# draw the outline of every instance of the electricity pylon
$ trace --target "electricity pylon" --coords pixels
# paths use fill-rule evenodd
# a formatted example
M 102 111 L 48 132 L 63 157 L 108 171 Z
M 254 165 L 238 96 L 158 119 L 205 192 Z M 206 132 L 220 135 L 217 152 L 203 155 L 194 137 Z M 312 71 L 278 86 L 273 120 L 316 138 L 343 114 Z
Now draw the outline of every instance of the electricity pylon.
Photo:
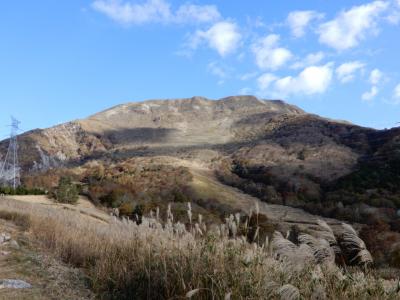
M 0 180 L 1 184 L 10 185 L 15 189 L 20 185 L 20 170 L 18 156 L 18 144 L 17 137 L 19 129 L 19 121 L 13 117 L 11 117 L 12 122 L 10 126 L 11 127 L 11 131 L 10 135 L 9 144 L 6 156 L 2 162 L 0 170 Z

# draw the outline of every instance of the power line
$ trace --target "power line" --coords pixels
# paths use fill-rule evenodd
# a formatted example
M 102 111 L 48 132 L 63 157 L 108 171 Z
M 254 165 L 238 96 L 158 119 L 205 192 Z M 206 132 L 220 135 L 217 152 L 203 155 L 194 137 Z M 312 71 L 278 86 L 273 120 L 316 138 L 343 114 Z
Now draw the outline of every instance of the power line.
M 11 116 L 11 131 L 10 135 L 9 144 L 6 155 L 2 163 L 0 170 L 0 183 L 4 185 L 12 186 L 15 190 L 20 184 L 20 170 L 18 156 L 18 143 L 17 139 L 19 128 L 20 122 L 15 118 Z

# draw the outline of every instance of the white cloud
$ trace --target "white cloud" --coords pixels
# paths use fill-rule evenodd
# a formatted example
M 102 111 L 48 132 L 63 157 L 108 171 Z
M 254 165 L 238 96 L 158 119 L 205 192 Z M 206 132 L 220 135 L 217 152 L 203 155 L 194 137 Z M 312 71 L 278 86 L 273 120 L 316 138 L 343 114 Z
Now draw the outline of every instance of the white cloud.
M 239 77 L 240 80 L 245 81 L 246 81 L 253 78 L 257 76 L 258 73 L 256 72 L 252 72 L 250 73 L 246 73 L 240 76 Z
M 92 4 L 93 9 L 104 14 L 113 20 L 121 24 L 128 25 L 138 25 L 148 23 L 198 23 L 213 22 L 221 18 L 221 16 L 216 6 L 212 5 L 202 5 L 185 4 L 180 6 L 175 13 L 171 10 L 171 4 L 165 0 L 149 0 L 139 3 L 135 3 L 131 1 L 113 0 L 95 0 Z
M 338 79 L 343 83 L 351 82 L 355 78 L 355 74 L 358 70 L 362 69 L 365 65 L 362 63 L 358 61 L 351 61 L 353 62 L 348 62 L 341 65 L 336 69 L 336 74 Z
M 398 101 L 400 101 L 400 82 L 395 88 L 393 94 L 393 98 Z
M 379 91 L 377 87 L 376 86 L 372 86 L 370 91 L 365 92 L 362 96 L 362 100 L 366 101 L 370 102 L 369 101 L 373 100 L 373 98 L 375 98 Z
M 392 4 L 391 11 L 389 15 L 386 18 L 390 24 L 398 25 L 400 22 L 400 0 L 394 0 Z
M 243 88 L 238 91 L 238 95 L 250 95 L 252 91 L 251 88 L 245 87 Z
M 371 83 L 371 87 L 370 91 L 368 91 L 362 94 L 362 100 L 369 102 L 375 98 L 378 95 L 379 91 L 378 87 L 377 87 L 381 82 L 384 76 L 383 71 L 382 73 L 379 69 L 375 69 L 371 71 L 369 78 L 369 82 Z
M 195 21 L 195 22 L 204 23 L 213 22 L 222 19 L 218 9 L 215 5 L 202 5 L 184 4 L 177 9 L 176 16 L 176 21 L 182 23 L 187 23 Z
M 333 75 L 333 63 L 329 63 L 322 66 L 311 66 L 306 68 L 296 76 L 289 76 L 281 78 L 277 78 L 274 74 L 266 73 L 258 78 L 258 86 L 263 95 L 266 90 L 269 94 L 275 97 L 284 97 L 292 95 L 304 95 L 308 96 L 312 95 L 325 93 L 331 84 Z
M 332 80 L 333 71 L 332 68 L 332 64 L 327 64 L 323 66 L 313 66 L 305 68 L 297 77 L 293 77 L 289 76 L 278 80 L 275 82 L 275 86 L 276 90 L 283 94 L 302 94 L 306 95 L 321 94 L 325 92 L 328 88 Z
M 163 0 L 149 0 L 141 4 L 139 4 L 128 2 L 123 2 L 119 0 L 97 0 L 92 3 L 93 9 L 104 14 L 115 21 L 119 23 L 127 25 L 132 24 L 142 24 L 152 22 L 165 22 L 170 20 L 172 16 L 169 4 Z
M 200 43 L 205 42 L 209 45 L 209 47 L 216 50 L 221 56 L 225 56 L 235 51 L 238 47 L 240 43 L 242 37 L 239 31 L 238 27 L 235 23 L 226 21 L 222 21 L 215 24 L 209 29 L 206 31 L 198 30 L 191 39 L 190 45 L 193 49 L 197 48 Z
M 291 52 L 287 48 L 279 47 L 279 43 L 280 35 L 272 34 L 260 39 L 255 43 L 251 47 L 256 59 L 256 63 L 258 67 L 262 69 L 266 69 L 277 70 L 288 62 L 293 56 Z
M 268 89 L 272 83 L 278 79 L 278 77 L 270 73 L 266 73 L 262 75 L 257 79 L 258 86 L 260 90 L 264 91 Z
M 372 85 L 376 85 L 380 83 L 383 77 L 383 73 L 378 69 L 374 69 L 370 74 L 369 80 Z
M 323 17 L 323 15 L 318 13 L 314 11 L 294 11 L 289 14 L 286 21 L 290 28 L 293 36 L 297 38 L 304 36 L 307 27 L 313 19 L 319 19 Z
M 318 65 L 325 57 L 325 55 L 324 53 L 320 51 L 321 52 L 312 53 L 308 54 L 303 60 L 300 60 L 294 63 L 291 67 L 293 69 L 301 69 L 310 66 L 314 65 Z
M 386 19 L 387 19 L 389 23 L 396 25 L 398 25 L 400 22 L 400 10 L 396 10 L 394 11 L 389 15 L 388 15 Z
M 377 21 L 382 12 L 386 10 L 388 6 L 388 3 L 383 1 L 375 1 L 370 3 L 354 7 L 349 10 L 341 12 L 335 19 L 320 25 L 318 30 L 320 43 L 325 44 L 338 50 L 343 50 L 355 47 L 370 34 L 377 33 Z

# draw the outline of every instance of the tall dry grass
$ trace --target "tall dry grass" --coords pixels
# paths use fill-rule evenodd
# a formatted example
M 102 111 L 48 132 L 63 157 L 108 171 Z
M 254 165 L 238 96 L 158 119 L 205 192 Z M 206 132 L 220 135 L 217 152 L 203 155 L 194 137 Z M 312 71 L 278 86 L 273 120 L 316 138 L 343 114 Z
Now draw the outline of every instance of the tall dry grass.
M 180 223 L 173 223 L 173 214 L 168 212 L 168 219 L 163 222 L 157 219 L 157 214 L 152 218 L 145 218 L 140 226 L 133 222 L 114 219 L 108 224 L 83 216 L 76 212 L 15 202 L 11 200 L 1 200 L 0 205 L 0 215 L 23 215 L 28 216 L 29 229 L 34 237 L 43 243 L 45 247 L 67 262 L 86 271 L 92 288 L 101 298 L 116 299 L 268 299 L 392 299 L 398 296 L 397 292 L 398 283 L 380 279 L 371 271 L 364 272 L 356 268 L 349 268 L 346 272 L 335 265 L 332 256 L 334 252 L 329 247 L 329 242 L 315 239 L 309 236 L 302 236 L 303 244 L 296 245 L 287 240 L 279 233 L 275 233 L 274 239 L 260 244 L 249 244 L 245 238 L 236 235 L 235 230 L 243 225 L 239 216 L 228 218 L 227 224 L 209 231 L 203 223 L 186 226 Z M 190 211 L 187 218 L 193 218 Z M 352 244 L 353 251 L 357 245 Z

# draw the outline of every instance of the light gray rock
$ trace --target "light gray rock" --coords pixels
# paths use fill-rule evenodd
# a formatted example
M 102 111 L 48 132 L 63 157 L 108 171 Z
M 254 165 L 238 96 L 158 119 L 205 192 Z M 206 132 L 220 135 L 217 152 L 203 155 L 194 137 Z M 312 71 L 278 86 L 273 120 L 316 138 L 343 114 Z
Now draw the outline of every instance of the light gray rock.
M 28 283 L 22 280 L 7 279 L 4 279 L 0 280 L 0 289 L 25 289 L 33 287 Z
M 11 247 L 18 250 L 19 248 L 20 250 L 20 247 L 17 241 L 13 240 L 11 240 L 10 243 L 10 247 Z
M 6 242 L 10 241 L 11 237 L 9 234 L 5 233 L 1 233 L 0 236 L 0 244 L 2 244 Z

